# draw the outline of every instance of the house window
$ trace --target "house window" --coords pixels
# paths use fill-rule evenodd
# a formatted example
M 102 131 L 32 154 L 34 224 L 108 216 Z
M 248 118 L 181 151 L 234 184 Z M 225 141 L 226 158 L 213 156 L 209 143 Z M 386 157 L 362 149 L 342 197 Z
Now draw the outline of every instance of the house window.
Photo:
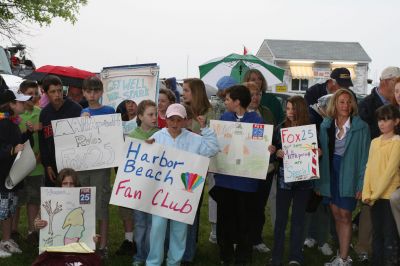
M 292 79 L 292 91 L 306 91 L 308 87 L 309 81 L 308 79 Z

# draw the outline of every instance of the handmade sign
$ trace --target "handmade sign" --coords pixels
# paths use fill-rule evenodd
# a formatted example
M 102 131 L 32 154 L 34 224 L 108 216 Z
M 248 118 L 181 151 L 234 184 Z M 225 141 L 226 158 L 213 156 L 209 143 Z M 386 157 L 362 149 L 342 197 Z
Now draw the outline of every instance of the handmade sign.
M 35 169 L 36 165 L 36 158 L 30 144 L 28 139 L 24 144 L 24 149 L 18 153 L 10 170 L 9 175 L 5 180 L 5 184 L 6 188 L 11 189 L 19 183 Z
M 128 135 L 134 131 L 137 127 L 136 117 L 135 119 L 128 121 L 122 121 L 123 131 L 124 136 Z
M 95 250 L 95 244 L 93 238 L 95 236 L 96 220 L 95 213 L 96 191 L 96 187 L 79 187 L 67 188 L 41 187 L 41 219 L 47 221 L 47 226 L 40 230 L 39 247 L 39 253 L 42 253 L 47 247 L 62 246 L 72 243 L 79 242 L 83 242 L 93 250 Z
M 149 64 L 147 65 L 139 65 L 104 68 L 101 73 L 101 77 L 104 87 L 104 93 L 102 99 L 102 104 L 111 106 L 115 108 L 124 100 L 131 100 L 138 104 L 143 100 L 148 99 L 155 101 L 158 94 L 158 86 L 159 67 L 155 64 Z
M 211 172 L 230 175 L 259 179 L 265 179 L 267 175 L 270 155 L 268 148 L 272 141 L 273 125 L 246 123 L 210 120 L 210 126 L 217 135 L 220 151 L 217 155 L 211 159 L 209 170 Z
M 123 162 L 119 166 L 112 193 L 110 203 L 116 205 L 134 209 L 157 215 L 174 220 L 189 224 L 193 224 L 204 183 L 209 163 L 209 158 L 195 154 L 169 147 L 165 147 L 157 143 L 149 144 L 139 140 L 130 138 L 126 138 L 125 142 L 124 157 Z
M 72 168 L 77 171 L 96 169 L 108 168 L 117 166 L 122 159 L 123 141 L 122 123 L 120 114 L 112 114 L 108 115 L 103 115 L 88 117 L 83 117 L 55 120 L 52 121 L 52 125 L 56 155 L 56 161 L 58 170 L 65 168 Z
M 285 182 L 290 182 L 301 181 L 320 178 L 319 177 L 318 146 L 316 128 L 314 124 L 313 125 L 285 128 L 281 129 L 282 150 L 284 151 L 284 156 L 283 160 L 284 164 L 284 178 Z

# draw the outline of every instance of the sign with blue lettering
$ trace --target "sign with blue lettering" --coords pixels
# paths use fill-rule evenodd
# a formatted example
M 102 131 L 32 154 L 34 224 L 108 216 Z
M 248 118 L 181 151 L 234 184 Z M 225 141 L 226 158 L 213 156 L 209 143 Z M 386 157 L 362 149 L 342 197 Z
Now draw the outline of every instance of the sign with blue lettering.
M 64 168 L 72 168 L 77 171 L 108 168 L 117 166 L 122 159 L 123 147 L 124 143 L 123 136 L 121 114 L 110 114 L 108 115 L 101 115 L 89 117 L 81 117 L 57 120 L 52 120 L 52 128 L 54 136 L 54 140 L 56 155 L 57 168 L 60 170 Z
M 314 124 L 312 125 L 300 126 L 296 127 L 282 128 L 280 133 L 282 142 L 282 149 L 284 153 L 283 161 L 284 165 L 284 178 L 285 182 L 290 182 L 301 181 L 319 178 L 318 146 L 316 128 Z
M 148 144 L 142 141 L 130 138 L 125 139 L 124 159 L 119 166 L 112 193 L 110 203 L 116 205 L 134 209 L 153 214 L 174 220 L 189 224 L 193 224 L 206 176 L 209 163 L 209 158 L 170 147 L 166 147 L 156 143 Z

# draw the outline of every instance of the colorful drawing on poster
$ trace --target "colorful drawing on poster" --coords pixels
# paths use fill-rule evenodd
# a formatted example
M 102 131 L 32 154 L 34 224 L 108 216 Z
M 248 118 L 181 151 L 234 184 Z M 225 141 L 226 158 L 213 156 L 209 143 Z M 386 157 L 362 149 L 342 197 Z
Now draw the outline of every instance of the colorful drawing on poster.
M 67 228 L 68 227 L 67 231 L 64 236 L 64 245 L 77 242 L 82 238 L 83 233 L 85 230 L 84 215 L 84 211 L 81 206 L 70 211 L 65 218 L 62 228 L 63 229 Z
M 195 173 L 191 173 L 187 172 L 181 174 L 181 179 L 183 184 L 186 191 L 191 192 L 204 182 L 205 179 L 201 176 Z

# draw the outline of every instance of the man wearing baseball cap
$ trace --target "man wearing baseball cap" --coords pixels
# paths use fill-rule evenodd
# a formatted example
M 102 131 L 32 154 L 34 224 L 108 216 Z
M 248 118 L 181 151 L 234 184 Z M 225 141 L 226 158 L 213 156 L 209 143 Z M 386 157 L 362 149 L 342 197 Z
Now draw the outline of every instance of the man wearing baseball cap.
M 346 68 L 335 68 L 331 73 L 330 78 L 324 83 L 318 83 L 308 88 L 304 96 L 306 101 L 308 105 L 312 105 L 318 102 L 318 99 L 325 95 L 335 93 L 338 89 L 343 88 L 347 89 L 352 92 L 353 96 L 356 97 L 353 91 L 349 88 L 353 86 L 350 71 Z

